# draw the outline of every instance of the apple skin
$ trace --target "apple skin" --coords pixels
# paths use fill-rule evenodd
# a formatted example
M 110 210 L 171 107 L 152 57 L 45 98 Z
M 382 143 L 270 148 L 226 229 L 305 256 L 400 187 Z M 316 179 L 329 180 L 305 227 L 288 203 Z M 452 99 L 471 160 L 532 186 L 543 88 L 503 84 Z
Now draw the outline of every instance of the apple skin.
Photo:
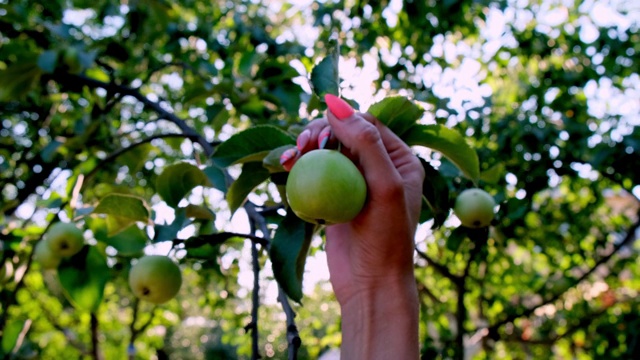
M 56 269 L 61 261 L 61 257 L 57 256 L 54 252 L 49 246 L 48 242 L 44 240 L 38 242 L 35 246 L 33 257 L 33 260 L 40 264 L 43 269 Z
M 46 235 L 44 241 L 53 253 L 55 255 L 60 258 L 73 256 L 81 250 L 84 245 L 84 238 L 82 230 L 75 226 L 74 224 L 60 222 L 51 226 Z
M 365 179 L 351 160 L 336 150 L 319 149 L 308 152 L 298 159 L 289 173 L 286 185 L 286 195 L 291 209 L 296 215 L 307 222 L 328 225 L 349 222 L 359 214 L 363 207 L 366 200 L 367 190 Z
M 476 188 L 466 189 L 459 194 L 454 205 L 454 212 L 461 222 L 463 226 L 470 228 L 480 228 L 489 226 L 494 217 L 494 208 L 496 204 L 494 198 L 484 190 Z
M 161 304 L 170 300 L 176 296 L 181 286 L 182 282 L 181 272 L 177 264 L 166 256 L 158 255 L 149 255 L 141 257 L 138 261 L 131 269 L 129 273 L 129 284 L 135 296 L 142 300 L 157 304 Z

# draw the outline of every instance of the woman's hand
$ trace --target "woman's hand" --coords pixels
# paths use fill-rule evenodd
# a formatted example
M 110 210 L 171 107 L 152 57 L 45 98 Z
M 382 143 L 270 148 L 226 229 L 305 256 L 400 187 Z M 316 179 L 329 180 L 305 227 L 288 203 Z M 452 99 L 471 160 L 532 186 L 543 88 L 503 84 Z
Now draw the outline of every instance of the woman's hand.
M 396 357 L 404 359 L 417 358 L 418 344 L 417 334 L 418 302 L 413 267 L 414 237 L 420 212 L 424 171 L 418 159 L 407 145 L 390 130 L 371 115 L 354 112 L 347 103 L 337 97 L 328 95 L 326 100 L 329 107 L 326 118 L 312 121 L 298 137 L 297 149 L 283 155 L 282 164 L 289 170 L 300 155 L 339 140 L 343 146 L 342 151 L 361 169 L 368 187 L 367 201 L 361 213 L 349 223 L 326 226 L 326 249 L 331 282 L 343 313 L 343 356 L 347 359 L 368 359 Z

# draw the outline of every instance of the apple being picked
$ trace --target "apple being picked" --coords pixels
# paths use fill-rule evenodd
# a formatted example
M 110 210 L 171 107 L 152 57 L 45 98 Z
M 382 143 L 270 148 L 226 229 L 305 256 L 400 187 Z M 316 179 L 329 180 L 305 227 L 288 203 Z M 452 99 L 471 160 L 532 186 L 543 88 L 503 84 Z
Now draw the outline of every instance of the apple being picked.
M 359 214 L 365 203 L 367 192 L 367 186 L 364 178 L 352 161 L 338 151 L 323 149 L 308 152 L 298 159 L 290 171 L 286 185 L 286 195 L 291 209 L 299 217 L 308 222 L 319 224 L 336 224 L 350 221 Z
M 166 256 L 158 255 L 149 255 L 141 258 L 138 261 L 131 269 L 129 275 L 129 284 L 135 296 L 142 300 L 157 304 L 161 304 L 170 300 L 176 296 L 181 286 L 182 282 L 181 272 L 177 264 Z
M 84 245 L 84 238 L 82 230 L 71 223 L 58 222 L 51 226 L 46 235 L 43 241 L 55 256 L 60 258 L 73 256 L 81 250 Z
M 494 208 L 496 204 L 492 196 L 482 189 L 473 188 L 471 189 L 466 189 L 459 194 L 454 205 L 454 212 L 461 222 L 463 226 L 470 228 L 480 228 L 489 226 L 494 217 Z

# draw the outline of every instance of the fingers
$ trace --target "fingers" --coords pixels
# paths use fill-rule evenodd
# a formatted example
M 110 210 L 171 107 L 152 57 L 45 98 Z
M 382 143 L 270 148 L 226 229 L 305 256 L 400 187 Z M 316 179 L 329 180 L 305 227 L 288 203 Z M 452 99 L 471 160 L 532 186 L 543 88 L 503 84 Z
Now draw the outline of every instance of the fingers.
M 280 162 L 287 172 L 290 170 L 300 156 L 305 153 L 316 149 L 331 148 L 336 148 L 338 141 L 325 118 L 313 120 L 298 136 L 296 142 L 296 147 L 287 150 L 280 156 Z

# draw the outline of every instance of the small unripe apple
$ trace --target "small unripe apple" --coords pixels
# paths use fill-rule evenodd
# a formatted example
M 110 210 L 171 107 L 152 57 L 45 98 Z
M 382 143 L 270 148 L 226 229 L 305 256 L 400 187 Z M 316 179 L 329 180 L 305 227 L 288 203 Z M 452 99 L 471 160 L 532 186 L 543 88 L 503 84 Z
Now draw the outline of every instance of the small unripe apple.
M 494 208 L 496 204 L 492 196 L 482 189 L 474 188 L 462 191 L 457 198 L 454 207 L 454 212 L 461 222 L 463 226 L 471 228 L 480 228 L 489 226 L 494 217 Z
M 140 258 L 138 261 L 131 269 L 129 275 L 129 284 L 135 296 L 142 300 L 157 304 L 165 303 L 175 297 L 181 287 L 182 281 L 181 271 L 176 263 L 166 256 L 158 255 L 150 255 Z
M 73 224 L 60 222 L 51 226 L 46 235 L 44 241 L 51 250 L 53 254 L 60 258 L 73 256 L 81 250 L 84 244 L 83 232 Z
M 359 214 L 365 203 L 367 192 L 367 186 L 364 178 L 358 169 L 351 160 L 339 152 L 334 150 L 321 149 L 308 152 L 298 159 L 291 170 L 286 185 L 286 194 L 290 207 L 297 216 L 308 222 L 320 224 L 336 224 L 350 221 Z
M 33 257 L 33 260 L 40 264 L 43 269 L 56 269 L 61 261 L 61 257 L 54 253 L 45 239 L 38 242 L 35 246 Z

